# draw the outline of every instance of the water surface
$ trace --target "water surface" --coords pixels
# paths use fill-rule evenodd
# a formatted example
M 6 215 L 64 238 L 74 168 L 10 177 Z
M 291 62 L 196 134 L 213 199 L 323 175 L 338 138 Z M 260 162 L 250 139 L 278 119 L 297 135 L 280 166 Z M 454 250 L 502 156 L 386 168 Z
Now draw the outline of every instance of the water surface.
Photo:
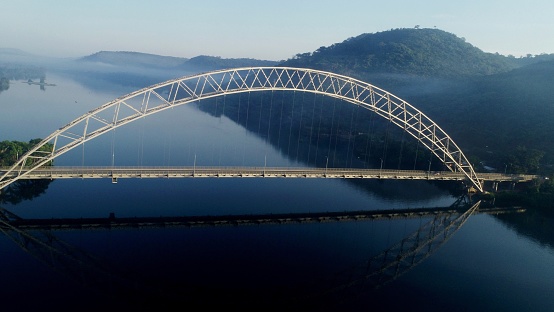
M 77 278 L 73 267 L 61 265 L 51 268 L 30 248 L 25 251 L 6 235 L 0 236 L 2 289 L 0 297 L 7 303 L 7 310 L 53 307 L 62 310 L 75 304 L 81 309 L 97 310 L 108 305 L 127 307 L 162 305 L 154 294 L 172 294 L 164 303 L 218 303 L 222 306 L 254 306 L 265 309 L 272 306 L 305 304 L 318 310 L 326 297 L 334 300 L 325 307 L 343 311 L 405 309 L 420 311 L 522 311 L 553 311 L 554 271 L 549 264 L 554 262 L 550 233 L 521 232 L 508 221 L 494 216 L 478 214 L 471 217 L 448 241 L 422 262 L 391 282 L 376 290 L 355 289 L 337 298 L 330 296 L 294 301 L 333 279 L 341 282 L 341 273 L 361 264 L 403 239 L 428 222 L 430 218 L 327 223 L 209 227 L 52 231 L 54 246 L 64 241 L 80 259 L 95 259 L 84 266 L 108 272 L 113 277 L 93 282 Z M 436 184 L 414 181 L 369 181 L 360 184 L 345 180 L 273 179 L 208 179 L 127 179 L 113 185 L 108 179 L 56 180 L 51 183 L 45 193 L 35 199 L 3 207 L 23 218 L 107 217 L 111 213 L 119 217 L 215 215 L 392 209 L 448 206 L 457 199 L 446 189 Z M 210 115 L 191 105 L 154 115 L 105 135 L 56 159 L 56 165 L 130 165 L 176 166 L 181 165 L 206 165 L 305 166 L 302 162 L 289 157 L 266 140 L 223 116 Z M 0 93 L 0 133 L 3 140 L 27 140 L 46 136 L 87 111 L 134 90 L 127 86 L 105 88 L 103 84 L 88 86 L 66 76 L 48 75 L 48 81 L 57 85 L 43 90 L 36 86 L 14 81 L 8 90 Z M 117 283 L 124 280 L 150 295 L 125 297 L 118 291 Z M 31 236 L 42 237 L 42 231 L 27 231 Z M 545 217 L 540 222 L 552 222 Z

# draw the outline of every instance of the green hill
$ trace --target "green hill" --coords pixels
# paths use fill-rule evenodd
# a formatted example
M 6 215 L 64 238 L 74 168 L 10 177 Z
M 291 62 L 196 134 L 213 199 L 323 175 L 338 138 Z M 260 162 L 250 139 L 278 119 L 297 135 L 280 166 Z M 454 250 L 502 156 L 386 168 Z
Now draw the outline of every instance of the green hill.
M 283 65 L 296 66 L 303 66 L 336 72 L 361 78 L 365 78 L 377 73 L 398 74 L 406 74 L 430 77 L 453 77 L 483 75 L 488 75 L 508 71 L 518 66 L 515 62 L 504 56 L 484 52 L 451 33 L 436 29 L 396 29 L 388 31 L 360 35 L 328 47 L 322 47 L 311 53 L 298 54 L 292 59 L 286 61 Z

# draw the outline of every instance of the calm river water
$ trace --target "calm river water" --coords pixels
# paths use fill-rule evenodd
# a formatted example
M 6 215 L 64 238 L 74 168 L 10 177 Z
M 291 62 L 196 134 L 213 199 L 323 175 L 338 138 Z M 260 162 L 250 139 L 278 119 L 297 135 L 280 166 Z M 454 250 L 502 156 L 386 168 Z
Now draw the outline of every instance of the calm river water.
M 47 266 L 48 251 L 39 256 L 26 250 L 5 235 L 0 236 L 2 290 L 2 311 L 20 311 L 33 309 L 94 310 L 116 307 L 150 310 L 177 305 L 179 310 L 199 305 L 267 310 L 276 308 L 348 311 L 403 309 L 417 311 L 554 311 L 554 238 L 551 217 L 527 213 L 514 216 L 474 215 L 443 245 L 433 250 L 424 260 L 378 288 L 346 286 L 356 273 L 351 268 L 362 265 L 433 220 L 429 217 L 368 221 L 230 226 L 146 228 L 139 229 L 26 231 L 36 237 L 47 235 L 58 249 L 62 241 L 67 254 L 79 255 L 79 261 Z M 278 179 L 196 179 L 120 180 L 116 185 L 107 180 L 54 180 L 40 197 L 1 206 L 22 218 L 73 218 L 106 217 L 113 213 L 117 217 L 137 217 L 254 214 L 447 207 L 457 199 L 447 191 L 434 184 L 412 181 L 370 181 L 364 184 L 341 180 Z M 215 118 L 191 105 L 152 116 L 103 136 L 56 159 L 56 165 L 207 165 L 302 166 L 263 139 L 223 116 Z M 138 88 L 96 83 L 82 83 L 66 76 L 49 74 L 47 81 L 56 85 L 41 90 L 39 86 L 13 81 L 9 89 L 0 93 L 0 140 L 28 140 L 46 136 L 86 112 Z M 344 285 L 341 291 L 325 291 Z

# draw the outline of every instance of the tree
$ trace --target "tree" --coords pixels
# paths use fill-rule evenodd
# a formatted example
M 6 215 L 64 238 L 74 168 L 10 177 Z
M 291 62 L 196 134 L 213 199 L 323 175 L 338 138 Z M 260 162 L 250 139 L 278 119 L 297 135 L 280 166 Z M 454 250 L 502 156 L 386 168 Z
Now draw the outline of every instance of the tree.
M 513 173 L 529 174 L 533 174 L 538 173 L 539 169 L 540 161 L 544 155 L 544 152 L 534 149 L 528 149 L 524 146 L 518 146 L 513 154 L 507 156 L 506 162 L 508 170 Z
M 10 166 L 14 164 L 22 155 L 34 146 L 41 142 L 41 139 L 33 139 L 28 142 L 29 143 L 17 141 L 0 141 L 0 166 Z M 43 151 L 48 152 L 52 150 L 52 144 L 48 143 L 41 147 L 39 150 Z M 33 160 L 28 158 L 26 165 L 31 165 Z
M 9 88 L 9 79 L 5 78 L 0 78 L 0 92 L 6 90 L 10 89 Z
M 0 166 L 9 166 L 13 164 L 18 158 L 18 157 L 24 153 L 26 143 L 22 142 L 14 141 L 2 141 L 0 144 Z

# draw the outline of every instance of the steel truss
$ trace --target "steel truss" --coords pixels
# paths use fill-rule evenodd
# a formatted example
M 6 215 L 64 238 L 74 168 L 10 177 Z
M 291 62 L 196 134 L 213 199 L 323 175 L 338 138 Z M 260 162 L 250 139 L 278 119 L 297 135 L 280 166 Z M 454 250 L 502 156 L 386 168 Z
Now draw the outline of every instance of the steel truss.
M 365 82 L 349 77 L 333 73 L 309 69 L 284 67 L 248 67 L 209 72 L 166 81 L 128 94 L 107 103 L 79 117 L 51 134 L 21 157 L 10 170 L 0 177 L 0 190 L 29 172 L 46 164 L 66 152 L 118 127 L 170 108 L 209 98 L 244 92 L 263 91 L 302 91 L 330 96 L 365 108 L 390 121 L 415 138 L 445 164 L 449 170 L 462 172 L 479 191 L 483 191 L 482 185 L 471 164 L 461 150 L 444 130 L 423 113 L 407 102 L 386 91 Z M 23 171 L 26 166 L 32 169 Z M 52 147 L 45 150 L 49 143 Z

